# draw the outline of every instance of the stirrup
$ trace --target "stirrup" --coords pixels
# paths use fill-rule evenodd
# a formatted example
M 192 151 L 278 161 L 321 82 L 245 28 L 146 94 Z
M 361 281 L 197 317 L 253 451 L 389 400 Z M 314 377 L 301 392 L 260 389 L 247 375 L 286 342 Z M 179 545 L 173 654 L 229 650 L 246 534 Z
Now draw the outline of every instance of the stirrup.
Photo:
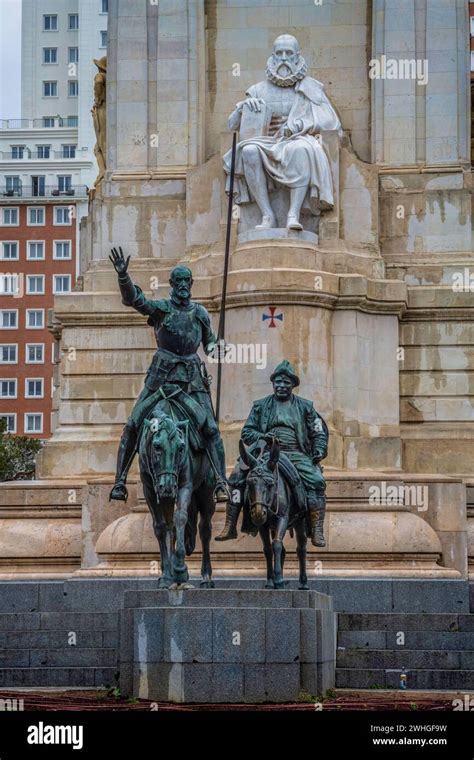
M 110 493 L 109 497 L 109 501 L 114 500 L 127 502 L 128 498 L 128 491 L 126 487 L 124 482 L 118 480 L 114 485 Z
M 226 481 L 219 480 L 216 484 L 213 493 L 213 498 L 214 502 L 227 502 L 231 500 L 231 495 L 228 487 Z

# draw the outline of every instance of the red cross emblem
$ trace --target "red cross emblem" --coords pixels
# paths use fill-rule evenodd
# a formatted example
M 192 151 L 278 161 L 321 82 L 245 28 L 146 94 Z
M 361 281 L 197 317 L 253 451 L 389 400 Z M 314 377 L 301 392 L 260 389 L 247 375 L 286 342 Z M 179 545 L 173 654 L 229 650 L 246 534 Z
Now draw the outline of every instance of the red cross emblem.
M 268 307 L 270 314 L 262 314 L 262 321 L 270 320 L 269 327 L 273 328 L 277 326 L 275 320 L 283 321 L 283 313 L 276 314 L 277 307 L 272 306 Z

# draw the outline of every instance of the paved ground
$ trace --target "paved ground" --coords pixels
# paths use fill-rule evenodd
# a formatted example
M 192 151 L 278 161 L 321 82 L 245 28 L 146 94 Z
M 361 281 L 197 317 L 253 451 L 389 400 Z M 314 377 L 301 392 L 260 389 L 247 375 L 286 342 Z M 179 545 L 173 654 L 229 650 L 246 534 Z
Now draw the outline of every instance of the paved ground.
M 319 709 L 334 711 L 362 710 L 367 711 L 383 710 L 392 711 L 453 711 L 453 699 L 465 700 L 465 693 L 453 692 L 392 691 L 388 690 L 362 690 L 358 691 L 339 689 L 335 690 L 320 703 L 314 704 L 310 699 L 293 704 L 275 705 L 268 704 L 256 705 L 235 704 L 205 705 L 154 703 L 147 700 L 128 699 L 104 690 L 61 689 L 16 689 L 14 690 L 0 690 L 0 699 L 24 699 L 24 711 L 55 711 L 59 710 L 82 711 L 147 711 L 151 710 L 212 711 L 312 711 Z M 470 692 L 469 697 L 473 697 L 474 693 Z

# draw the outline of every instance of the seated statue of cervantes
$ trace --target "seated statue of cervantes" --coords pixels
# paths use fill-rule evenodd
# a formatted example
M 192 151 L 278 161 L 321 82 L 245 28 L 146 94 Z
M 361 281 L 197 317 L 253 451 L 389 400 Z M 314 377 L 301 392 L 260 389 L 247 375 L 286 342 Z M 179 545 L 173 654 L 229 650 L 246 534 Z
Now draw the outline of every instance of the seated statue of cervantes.
M 293 36 L 285 34 L 275 40 L 272 54 L 267 62 L 266 79 L 250 87 L 246 92 L 247 98 L 238 103 L 229 118 L 229 128 L 234 131 L 241 130 L 241 141 L 237 144 L 234 193 L 237 205 L 256 201 L 262 216 L 261 222 L 255 229 L 271 229 L 277 226 L 268 191 L 281 186 L 289 188 L 290 200 L 287 222 L 287 229 L 302 230 L 300 214 L 303 207 L 318 216 L 322 210 L 332 209 L 334 203 L 332 178 L 328 159 L 320 139 L 320 130 L 341 130 L 341 123 L 324 90 L 322 83 L 307 75 L 307 66 L 301 54 L 297 40 Z M 242 121 L 246 115 L 244 109 L 250 109 L 255 115 L 263 111 L 262 122 L 267 124 L 262 133 L 242 140 Z M 229 193 L 229 178 L 231 166 L 231 150 L 224 157 L 224 168 L 227 174 L 227 190 Z

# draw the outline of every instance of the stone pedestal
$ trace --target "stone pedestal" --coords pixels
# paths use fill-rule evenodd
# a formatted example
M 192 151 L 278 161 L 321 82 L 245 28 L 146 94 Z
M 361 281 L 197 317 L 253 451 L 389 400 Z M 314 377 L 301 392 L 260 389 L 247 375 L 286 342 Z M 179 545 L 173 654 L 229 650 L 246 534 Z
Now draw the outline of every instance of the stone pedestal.
M 193 297 L 205 305 L 216 328 L 221 299 L 227 202 L 222 157 L 232 144 L 226 118 L 259 72 L 264 75 L 268 41 L 290 29 L 300 40 L 311 75 L 322 81 L 341 118 L 344 135 L 322 134 L 334 181 L 336 208 L 322 215 L 318 232 L 258 234 L 233 221 L 227 300 L 226 340 L 235 345 L 265 348 L 265 361 L 224 365 L 221 425 L 229 470 L 235 462 L 239 434 L 254 399 L 269 394 L 271 369 L 283 358 L 291 360 L 301 378 L 301 391 L 325 417 L 329 427 L 327 548 L 311 557 L 331 574 L 463 578 L 474 558 L 472 479 L 474 432 L 472 419 L 473 311 L 470 281 L 461 293 L 453 290 L 453 276 L 472 266 L 472 175 L 468 152 L 468 17 L 465 0 L 423 3 L 405 0 L 401 10 L 388 0 L 354 0 L 343 9 L 339 0 L 243 3 L 239 0 L 206 3 L 202 0 L 131 1 L 110 3 L 107 96 L 107 173 L 81 227 L 81 268 L 83 291 L 56 297 L 52 325 L 57 341 L 54 405 L 55 429 L 37 461 L 40 482 L 0 487 L 1 565 L 5 577 L 20 575 L 122 574 L 148 572 L 159 556 L 148 513 L 135 491 L 136 470 L 132 471 L 129 503 L 108 504 L 120 432 L 143 383 L 154 349 L 154 335 L 143 317 L 123 307 L 108 256 L 110 247 L 120 244 L 131 257 L 131 275 L 149 297 L 167 297 L 169 270 L 182 261 L 194 270 Z M 244 537 L 213 550 L 215 572 L 226 576 L 262 573 L 263 557 L 259 543 Z M 398 505 L 369 506 L 368 488 L 385 480 L 428 487 L 428 510 Z M 369 79 L 367 58 L 398 57 L 429 60 L 429 82 L 417 85 L 414 79 Z M 295 570 L 295 555 L 288 552 L 288 571 Z M 75 503 L 67 501 L 74 488 L 80 495 Z M 466 482 L 471 483 L 466 517 Z
M 176 703 L 225 703 L 296 702 L 302 693 L 316 696 L 335 686 L 336 618 L 331 597 L 314 591 L 228 590 L 147 591 L 125 591 L 124 608 L 120 614 L 120 649 L 119 653 L 120 687 L 123 692 L 140 698 Z

